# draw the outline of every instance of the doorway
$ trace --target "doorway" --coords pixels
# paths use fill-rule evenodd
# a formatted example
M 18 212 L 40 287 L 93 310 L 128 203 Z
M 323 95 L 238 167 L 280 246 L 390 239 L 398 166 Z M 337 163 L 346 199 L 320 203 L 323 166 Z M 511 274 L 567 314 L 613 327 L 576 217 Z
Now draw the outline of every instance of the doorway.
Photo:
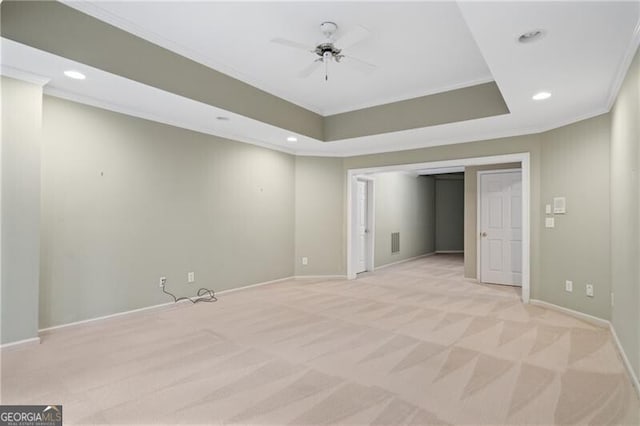
M 478 172 L 478 216 L 478 282 L 522 287 L 522 175 L 521 170 L 511 170 L 495 170 Z
M 356 236 L 355 240 L 356 244 L 355 269 L 356 274 L 368 271 L 372 271 L 374 267 L 373 263 L 374 249 L 374 187 L 375 181 L 369 177 L 361 176 L 356 179 L 355 204 L 355 226 Z
M 346 255 L 347 275 L 348 279 L 355 279 L 359 268 L 358 261 L 360 247 L 358 243 L 357 208 L 358 201 L 356 195 L 358 190 L 357 183 L 361 177 L 377 173 L 400 171 L 415 173 L 427 169 L 480 166 L 486 166 L 498 164 L 517 163 L 521 164 L 521 235 L 520 254 L 521 264 L 520 273 L 522 290 L 521 295 L 523 302 L 528 303 L 530 296 L 530 161 L 530 153 L 519 153 L 460 159 L 435 161 L 419 163 L 361 168 L 352 168 L 347 170 L 347 212 Z M 372 268 L 373 262 L 373 250 L 367 255 L 372 264 L 367 264 L 367 268 Z M 368 249 L 372 250 L 372 243 L 369 239 Z M 372 200 L 370 198 L 367 204 L 371 205 Z M 369 208 L 369 212 L 373 213 L 373 208 Z M 371 232 L 367 235 L 370 239 Z

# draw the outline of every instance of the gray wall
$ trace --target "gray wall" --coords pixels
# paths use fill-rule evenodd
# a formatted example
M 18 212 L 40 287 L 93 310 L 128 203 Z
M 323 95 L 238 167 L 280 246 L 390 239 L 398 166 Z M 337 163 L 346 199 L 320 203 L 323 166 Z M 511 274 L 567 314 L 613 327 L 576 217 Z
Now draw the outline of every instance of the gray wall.
M 435 250 L 443 252 L 450 251 L 464 251 L 464 208 L 465 204 L 464 193 L 464 175 L 453 174 L 449 175 L 435 176 Z
M 434 233 L 435 221 L 434 203 L 435 199 L 434 177 L 418 176 L 401 172 L 375 174 L 375 254 L 374 263 L 377 267 L 433 252 L 435 247 L 435 237 Z M 391 236 L 392 232 L 400 232 L 400 252 L 391 254 Z
M 538 297 L 565 307 L 606 319 L 610 319 L 610 230 L 609 201 L 610 188 L 609 177 L 610 123 L 609 115 L 603 115 L 548 132 L 542 135 L 541 184 L 541 200 L 538 209 L 544 214 L 544 204 L 552 204 L 553 197 L 565 196 L 567 204 L 567 215 L 555 215 L 555 228 L 541 228 L 541 243 L 542 251 L 540 271 L 541 286 Z M 586 283 L 594 284 L 594 298 L 586 297 L 585 288 Z M 573 280 L 573 293 L 564 291 L 565 280 Z
M 637 376 L 640 376 L 640 252 L 640 222 L 638 169 L 640 162 L 640 53 L 637 53 L 630 68 L 611 113 L 612 124 L 611 130 L 611 282 L 614 295 L 614 305 L 612 309 L 612 322 L 620 341 Z
M 482 166 L 474 166 L 466 167 L 464 173 L 465 177 L 464 184 L 465 191 L 464 234 L 464 277 L 476 279 L 477 275 L 477 243 L 479 234 L 477 228 L 477 194 L 478 184 L 477 175 L 478 171 L 491 170 L 521 168 L 520 163 L 509 163 L 505 164 L 498 164 Z
M 1 81 L 2 120 L 1 173 L 1 313 L 0 319 L 1 325 L 1 343 L 13 342 L 37 337 L 38 323 L 37 306 L 39 283 L 40 219 L 40 178 L 41 122 L 42 114 L 41 107 L 42 87 L 3 77 Z
M 294 195 L 295 159 L 290 155 L 118 114 L 50 97 L 44 97 L 43 181 L 40 319 L 41 328 L 167 302 L 167 296 L 161 293 L 157 283 L 160 276 L 168 277 L 168 289 L 180 295 L 194 294 L 200 286 L 222 290 L 293 275 L 294 241 Z M 195 271 L 196 284 L 185 284 L 188 271 Z
M 342 159 L 338 158 L 304 157 L 296 157 L 295 162 L 295 275 L 343 275 L 345 270 L 346 248 L 342 243 L 346 230 L 344 221 L 345 177 L 342 166 Z M 308 265 L 302 265 L 302 257 L 308 257 Z

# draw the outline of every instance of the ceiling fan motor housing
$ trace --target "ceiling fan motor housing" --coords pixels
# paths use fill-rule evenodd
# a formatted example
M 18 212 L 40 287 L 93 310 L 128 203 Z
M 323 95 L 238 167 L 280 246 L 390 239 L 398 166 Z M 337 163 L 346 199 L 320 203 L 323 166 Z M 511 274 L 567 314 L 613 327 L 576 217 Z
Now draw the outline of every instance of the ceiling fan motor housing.
M 336 48 L 332 43 L 322 43 L 315 47 L 314 52 L 320 57 L 324 60 L 333 57 L 338 62 L 342 57 L 341 53 L 341 49 Z

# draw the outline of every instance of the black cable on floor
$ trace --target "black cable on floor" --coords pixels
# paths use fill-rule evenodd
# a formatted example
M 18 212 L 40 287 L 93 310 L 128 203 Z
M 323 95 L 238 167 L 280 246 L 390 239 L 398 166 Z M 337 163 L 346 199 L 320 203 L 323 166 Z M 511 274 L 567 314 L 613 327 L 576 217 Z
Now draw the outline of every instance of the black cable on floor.
M 200 288 L 197 293 L 197 297 L 193 298 L 187 297 L 185 296 L 181 297 L 177 297 L 171 293 L 166 290 L 164 285 L 161 286 L 163 292 L 169 295 L 173 298 L 176 303 L 182 300 L 188 300 L 194 304 L 200 302 L 216 302 L 217 299 L 213 290 L 208 289 L 204 288 Z

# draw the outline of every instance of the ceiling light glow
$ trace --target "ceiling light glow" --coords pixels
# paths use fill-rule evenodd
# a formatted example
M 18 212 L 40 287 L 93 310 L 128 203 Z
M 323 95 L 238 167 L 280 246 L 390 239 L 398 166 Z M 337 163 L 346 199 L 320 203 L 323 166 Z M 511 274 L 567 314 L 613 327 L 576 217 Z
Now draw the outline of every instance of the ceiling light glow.
M 292 136 L 288 136 L 290 137 L 287 137 L 287 141 L 290 142 L 296 142 L 298 141 L 297 137 Z
M 537 93 L 531 98 L 534 100 L 543 100 L 547 99 L 551 97 L 551 93 L 543 91 L 538 93 Z
M 64 75 L 70 78 L 78 80 L 83 80 L 87 77 L 84 74 L 78 71 L 74 70 L 66 70 L 68 71 L 64 71 Z

